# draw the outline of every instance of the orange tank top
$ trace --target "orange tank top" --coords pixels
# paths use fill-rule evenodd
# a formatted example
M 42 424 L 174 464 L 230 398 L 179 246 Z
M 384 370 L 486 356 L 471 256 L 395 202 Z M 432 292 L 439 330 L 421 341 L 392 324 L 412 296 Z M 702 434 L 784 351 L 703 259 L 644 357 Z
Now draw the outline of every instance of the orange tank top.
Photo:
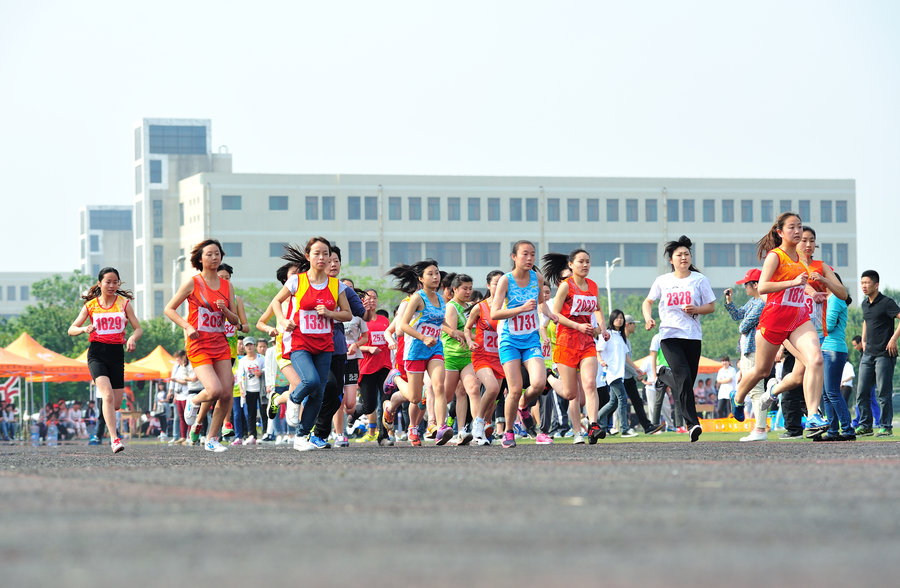
M 199 335 L 197 342 L 202 342 L 220 339 L 225 342 L 225 315 L 218 308 L 216 302 L 221 299 L 228 305 L 230 297 L 230 286 L 227 280 L 220 278 L 220 284 L 217 290 L 212 289 L 200 274 L 193 276 L 193 290 L 187 299 L 188 305 L 188 322 L 198 331 Z
M 586 279 L 587 290 L 583 290 L 578 287 L 574 279 L 570 277 L 564 281 L 568 284 L 568 292 L 560 313 L 577 324 L 590 324 L 592 316 L 597 309 L 598 286 L 592 280 Z M 557 337 L 556 344 L 562 347 L 583 349 L 593 346 L 593 337 L 559 323 L 557 330 Z
M 111 307 L 105 308 L 101 305 L 99 297 L 90 300 L 85 303 L 91 322 L 94 327 L 89 336 L 89 341 L 110 344 L 124 344 L 127 321 L 125 311 L 129 300 L 123 296 L 117 295 L 115 301 Z
M 490 309 L 489 305 L 484 300 L 478 304 L 480 311 L 475 326 L 475 341 L 479 346 L 479 350 L 489 354 L 498 354 L 498 335 L 497 331 L 498 321 L 491 320 Z

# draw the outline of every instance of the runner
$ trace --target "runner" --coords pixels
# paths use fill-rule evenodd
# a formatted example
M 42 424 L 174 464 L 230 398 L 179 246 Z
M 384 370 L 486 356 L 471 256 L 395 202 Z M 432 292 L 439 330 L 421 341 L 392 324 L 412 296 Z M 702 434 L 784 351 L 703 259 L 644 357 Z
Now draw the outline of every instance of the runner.
M 547 281 L 558 287 L 553 304 L 553 312 L 559 317 L 553 358 L 562 383 L 561 390 L 563 398 L 578 405 L 578 385 L 579 377 L 585 397 L 585 407 L 589 419 L 588 442 L 593 445 L 607 433 L 595 420 L 600 409 L 596 386 L 598 362 L 594 340 L 598 335 L 609 341 L 610 335 L 606 328 L 596 283 L 587 278 L 591 265 L 590 255 L 586 250 L 576 249 L 568 254 L 550 253 L 543 256 L 542 271 Z M 576 434 L 580 434 L 580 420 L 569 416 Z M 567 269 L 572 273 L 563 280 L 562 274 Z M 596 327 L 592 324 L 591 317 L 598 323 Z
M 127 352 L 133 352 L 143 332 L 129 301 L 134 299 L 131 292 L 119 288 L 124 284 L 115 268 L 105 267 L 98 273 L 98 281 L 82 297 L 85 302 L 77 317 L 67 330 L 70 336 L 89 333 L 88 365 L 92 379 L 103 402 L 102 408 L 104 420 L 112 425 L 110 438 L 113 454 L 125 450 L 115 428 L 116 410 L 122 402 L 125 387 L 124 374 L 124 356 L 123 343 Z M 132 327 L 133 332 L 126 342 L 125 333 L 127 324 Z M 90 324 L 82 328 L 86 319 L 90 319 Z
M 491 306 L 498 282 L 503 275 L 503 271 L 493 270 L 487 274 L 488 297 L 472 308 L 467 319 L 464 332 L 469 347 L 472 351 L 472 364 L 476 374 L 484 388 L 484 392 L 477 406 L 473 406 L 473 423 L 472 432 L 477 445 L 489 445 L 493 439 L 493 431 L 492 420 L 501 386 L 501 382 L 506 380 L 498 352 L 498 322 L 491 319 Z M 475 334 L 473 340 L 471 335 L 473 326 Z
M 539 333 L 538 306 L 553 321 L 557 317 L 546 308 L 546 304 L 539 301 L 544 279 L 533 268 L 535 257 L 534 245 L 529 241 L 521 240 L 514 243 L 511 255 L 514 269 L 499 279 L 491 306 L 491 317 L 499 321 L 499 354 L 508 386 L 508 391 L 505 406 L 506 430 L 501 444 L 505 448 L 512 448 L 516 445 L 513 427 L 519 408 L 519 403 L 523 395 L 526 408 L 531 406 L 544 391 L 546 380 L 546 370 L 543 360 Z M 524 366 L 529 376 L 530 384 L 527 391 L 523 390 L 522 366 Z
M 473 434 L 468 430 L 467 419 L 471 400 L 473 416 L 479 407 L 481 396 L 480 392 L 481 384 L 476 375 L 472 363 L 472 353 L 467 341 L 467 310 L 466 305 L 470 299 L 473 288 L 473 280 L 469 275 L 452 273 L 448 275 L 450 282 L 450 290 L 452 297 L 446 308 L 446 318 L 441 337 L 444 348 L 445 366 L 444 388 L 447 402 L 455 394 L 456 399 L 457 445 L 467 445 L 473 440 Z
M 201 403 L 215 402 L 212 421 L 206 435 L 205 450 L 213 452 L 223 452 L 227 449 L 218 440 L 224 418 L 231 411 L 234 380 L 231 368 L 231 353 L 225 335 L 225 320 L 235 325 L 240 325 L 234 293 L 229 281 L 218 276 L 218 270 L 225 253 L 219 241 L 207 238 L 193 248 L 190 255 L 191 264 L 199 273 L 183 284 L 165 307 L 165 315 L 184 330 L 186 351 L 197 377 L 203 385 L 204 390 L 195 395 L 186 403 L 184 417 L 187 424 L 193 426 L 197 419 Z M 186 300 L 188 304 L 188 316 L 186 320 L 178 314 L 178 308 Z
M 683 235 L 679 239 L 665 243 L 665 254 L 674 271 L 656 278 L 642 307 L 646 330 L 651 330 L 657 325 L 652 316 L 652 303 L 659 299 L 658 309 L 660 320 L 660 344 L 673 380 L 672 394 L 680 408 L 692 442 L 697 442 L 702 432 L 696 412 L 693 385 L 697 376 L 701 351 L 702 331 L 698 315 L 712 313 L 715 309 L 715 297 L 708 279 L 692 265 L 691 239 Z
M 360 379 L 359 384 L 362 414 L 366 415 L 369 425 L 378 424 L 377 416 L 378 402 L 381 398 L 386 378 L 391 369 L 391 354 L 385 334 L 390 324 L 385 311 L 377 311 L 378 299 L 378 292 L 374 289 L 368 289 L 363 302 L 366 309 L 365 319 L 369 337 L 367 342 L 359 347 L 363 357 L 359 360 Z M 379 443 L 385 445 L 392 444 L 386 428 L 382 425 L 379 434 Z
M 804 266 L 803 252 L 797 251 L 802 235 L 802 221 L 796 213 L 784 212 L 778 217 L 770 230 L 758 243 L 758 256 L 765 259 L 757 291 L 762 295 L 767 295 L 765 306 L 760 317 L 756 340 L 756 367 L 743 376 L 732 398 L 732 411 L 736 420 L 744 421 L 744 399 L 756 383 L 770 373 L 778 347 L 783 343 L 789 343 L 797 353 L 790 350 L 798 362 L 804 363 L 803 388 L 808 414 L 805 436 L 814 437 L 824 433 L 830 423 L 818 414 L 823 387 L 823 358 L 817 334 L 809 318 L 805 290 L 809 281 L 824 281 L 826 286 L 843 299 L 847 295 L 842 284 Z

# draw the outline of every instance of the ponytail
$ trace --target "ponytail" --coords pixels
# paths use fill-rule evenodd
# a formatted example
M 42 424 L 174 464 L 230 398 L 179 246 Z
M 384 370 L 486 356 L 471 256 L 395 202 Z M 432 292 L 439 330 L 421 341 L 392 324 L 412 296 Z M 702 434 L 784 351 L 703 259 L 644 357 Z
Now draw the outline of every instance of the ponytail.
M 578 254 L 583 253 L 590 257 L 590 254 L 584 249 L 575 249 L 567 255 L 553 252 L 544 255 L 542 259 L 544 263 L 541 268 L 541 272 L 546 280 L 554 286 L 558 286 L 564 279 L 563 274 L 570 269 L 568 264 L 573 263 Z
M 130 300 L 134 300 L 133 292 L 120 288 L 125 283 L 120 280 L 119 272 L 114 267 L 104 267 L 99 271 L 98 276 L 97 283 L 93 284 L 81 297 L 85 302 L 92 300 L 101 296 L 102 292 L 99 283 L 102 282 L 104 276 L 109 273 L 114 273 L 119 281 L 119 287 L 116 291 L 116 295 L 124 297 Z
M 415 293 L 421 286 L 418 279 L 424 274 L 425 269 L 431 266 L 438 267 L 438 263 L 432 259 L 427 259 L 411 265 L 399 264 L 386 273 L 396 279 L 397 283 L 394 288 L 406 294 Z
M 760 239 L 757 243 L 757 255 L 758 259 L 763 260 L 770 251 L 780 246 L 782 242 L 782 238 L 778 235 L 778 231 L 782 229 L 788 218 L 793 217 L 800 219 L 799 214 L 792 212 L 783 212 L 777 218 L 767 234 Z
M 310 263 L 303 250 L 302 251 L 298 245 L 290 245 L 284 244 L 285 253 L 280 257 L 284 260 L 297 267 L 298 269 L 298 273 L 302 273 L 308 271 L 310 267 Z

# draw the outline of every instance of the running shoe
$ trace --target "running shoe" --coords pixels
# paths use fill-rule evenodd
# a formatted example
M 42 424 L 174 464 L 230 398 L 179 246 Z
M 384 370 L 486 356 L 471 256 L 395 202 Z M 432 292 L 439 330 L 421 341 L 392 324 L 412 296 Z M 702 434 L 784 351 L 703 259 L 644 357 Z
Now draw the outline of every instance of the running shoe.
M 243 443 L 242 439 L 240 437 L 236 437 L 231 443 L 232 446 L 241 446 Z
M 348 438 L 344 435 L 340 435 L 336 438 L 334 446 L 337 448 L 340 447 L 347 447 L 349 446 L 349 442 Z
M 651 435 L 660 433 L 664 431 L 666 425 L 660 424 L 651 424 L 645 431 L 645 435 Z
M 787 431 L 778 437 L 779 440 L 796 440 L 803 439 L 803 434 L 801 433 L 795 434 Z
M 200 406 L 194 403 L 191 398 L 185 404 L 184 415 L 184 419 L 187 425 L 193 426 L 196 420 L 199 410 Z
M 427 427 L 425 435 L 425 439 L 435 439 L 438 431 L 438 428 L 436 424 L 430 422 Z
M 520 423 L 516 422 L 513 428 L 515 435 L 523 438 L 527 438 L 529 436 L 527 431 L 525 427 Z
M 253 435 L 249 435 L 244 441 L 244 445 L 256 445 L 257 441 Z
M 494 427 L 493 422 L 486 422 L 484 428 L 484 437 L 487 439 L 492 439 L 494 432 Z
M 573 441 L 573 445 L 580 444 L 585 444 L 585 439 L 583 434 L 579 433 L 574 435 Z
M 856 435 L 852 433 L 847 433 L 849 434 L 843 434 L 840 436 L 840 440 L 843 441 L 856 441 Z
M 474 438 L 473 434 L 464 429 L 456 438 L 456 442 L 455 445 L 460 446 L 465 446 L 471 443 Z
M 383 386 L 383 392 L 385 396 L 389 397 L 400 390 L 395 383 L 395 378 L 400 375 L 399 370 L 395 369 L 391 369 L 385 379 Z
M 226 447 L 220 443 L 219 439 L 215 438 L 209 438 L 205 443 L 204 447 L 206 451 L 214 452 L 219 453 L 227 451 Z
M 377 433 L 373 430 L 369 430 L 366 434 L 360 437 L 355 440 L 356 443 L 368 443 L 377 441 Z
M 316 449 L 329 449 L 331 446 L 324 440 L 313 434 L 309 435 L 309 442 L 314 445 Z
M 111 443 L 111 447 L 113 454 L 118 453 L 124 450 L 125 448 L 120 438 L 114 438 Z
M 879 429 L 879 431 L 874 435 L 877 437 L 889 437 L 893 436 L 892 429 L 892 428 L 883 427 Z
M 422 442 L 420 437 L 419 432 L 417 427 L 410 427 L 408 430 L 408 439 L 412 446 L 421 446 Z
M 478 438 L 474 438 L 476 439 L 474 441 L 476 445 L 481 446 L 486 446 L 491 445 L 492 441 L 492 437 L 482 437 Z
M 512 432 L 507 432 L 504 436 L 501 445 L 504 448 L 512 448 L 516 447 L 515 437 Z
M 300 452 L 314 450 L 318 448 L 311 442 L 310 439 L 305 436 L 297 435 L 294 439 L 293 446 L 293 450 L 302 451 Z
M 699 425 L 695 425 L 689 430 L 690 436 L 690 441 L 695 442 L 699 439 L 702 433 L 702 429 Z
M 390 402 L 391 401 L 385 400 L 383 406 L 382 423 L 385 429 L 389 431 L 393 429 L 394 420 L 394 416 L 393 412 L 389 410 Z
M 822 434 L 829 428 L 830 424 L 827 420 L 817 414 L 814 414 L 808 417 L 804 431 L 804 436 L 807 438 L 813 438 Z
M 855 436 L 870 436 L 874 435 L 873 428 L 861 425 L 855 428 Z
M 598 423 L 594 422 L 589 425 L 588 431 L 588 441 L 590 445 L 596 444 L 598 440 L 604 439 L 606 437 L 606 433 L 605 429 L 601 428 Z
M 553 443 L 553 439 L 548 435 L 542 432 L 536 436 L 535 443 L 539 445 L 548 445 Z
M 743 422 L 745 417 L 744 412 L 744 407 L 743 403 L 738 405 L 735 400 L 736 391 L 732 390 L 729 397 L 731 405 L 732 413 L 735 420 L 739 422 Z
M 260 442 L 274 442 L 276 438 L 272 435 L 267 435 L 260 439 Z
M 98 436 L 94 435 L 90 438 L 88 445 L 93 446 L 100 445 L 101 442 Z
M 276 403 L 277 399 L 279 398 L 281 394 L 276 392 L 274 392 L 269 396 L 269 400 L 267 404 L 267 414 L 269 419 L 276 419 L 278 415 L 280 407 Z
M 686 434 L 688 431 L 686 427 L 685 426 L 681 426 L 675 429 L 676 434 L 677 433 L 682 434 Z
M 826 432 L 813 438 L 813 442 L 836 442 L 842 440 L 840 435 L 832 435 Z
M 299 423 L 300 405 L 295 403 L 288 396 L 287 403 L 286 418 L 286 422 L 289 427 L 298 427 Z
M 387 447 L 388 446 L 393 446 L 394 444 L 394 440 L 389 436 L 385 436 L 381 438 L 380 438 L 378 442 L 379 446 Z
M 760 431 L 754 428 L 748 435 L 740 438 L 741 443 L 742 442 L 768 441 L 768 434 L 764 431 Z
M 199 426 L 195 424 L 190 431 L 190 441 L 192 445 L 196 445 L 200 443 Z
M 637 437 L 638 433 L 632 428 L 627 428 L 622 434 L 622 438 L 626 438 Z
M 233 436 L 235 433 L 234 426 L 229 423 L 225 422 L 222 426 L 221 433 L 221 437 Z
M 474 438 L 480 438 L 484 437 L 484 424 L 483 420 L 477 419 L 472 421 L 472 433 Z
M 444 425 L 437 429 L 435 436 L 436 446 L 445 445 L 453 436 L 453 431 L 451 427 Z

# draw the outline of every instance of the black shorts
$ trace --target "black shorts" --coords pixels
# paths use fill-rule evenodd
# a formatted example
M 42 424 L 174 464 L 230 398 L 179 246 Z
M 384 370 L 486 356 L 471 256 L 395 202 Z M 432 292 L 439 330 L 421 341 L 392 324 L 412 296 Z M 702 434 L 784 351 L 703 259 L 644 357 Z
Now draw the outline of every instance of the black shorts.
M 120 344 L 109 344 L 94 341 L 90 343 L 87 358 L 88 367 L 92 378 L 95 382 L 99 377 L 106 376 L 109 380 L 113 390 L 125 388 L 124 371 L 124 346 Z
M 343 386 L 356 385 L 359 383 L 359 362 L 358 358 L 346 360 L 343 381 Z

